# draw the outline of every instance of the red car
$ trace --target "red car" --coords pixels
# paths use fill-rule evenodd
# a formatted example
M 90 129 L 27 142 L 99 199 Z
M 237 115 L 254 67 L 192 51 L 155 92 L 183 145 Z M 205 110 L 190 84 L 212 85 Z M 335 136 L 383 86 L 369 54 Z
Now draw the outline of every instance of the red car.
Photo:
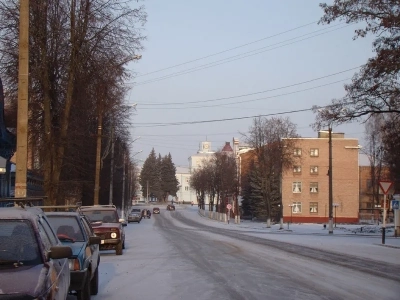
M 128 225 L 124 220 L 119 218 L 116 206 L 112 205 L 96 205 L 94 206 L 86 206 L 80 207 L 80 210 L 90 221 L 95 234 L 101 237 L 100 250 L 115 250 L 117 255 L 122 255 L 125 248 L 125 233 L 123 227 Z

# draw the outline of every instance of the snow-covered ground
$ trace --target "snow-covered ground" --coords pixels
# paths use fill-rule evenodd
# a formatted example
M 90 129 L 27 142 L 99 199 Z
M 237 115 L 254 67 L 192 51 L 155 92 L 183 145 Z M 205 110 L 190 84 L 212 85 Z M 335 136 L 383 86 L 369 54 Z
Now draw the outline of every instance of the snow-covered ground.
M 333 234 L 329 234 L 328 230 L 323 228 L 323 224 L 288 224 L 284 224 L 284 229 L 280 231 L 280 224 L 271 225 L 271 228 L 267 228 L 265 223 L 243 220 L 239 224 L 235 224 L 233 219 L 230 220 L 229 224 L 204 217 L 199 214 L 197 207 L 179 207 L 184 216 L 202 224 L 214 227 L 240 231 L 248 235 L 300 245 L 357 256 L 400 265 L 400 238 L 394 237 L 392 226 L 394 224 L 388 224 L 388 230 L 385 240 L 385 244 L 382 246 L 382 241 L 381 226 L 359 225 L 351 225 L 337 224 Z
M 330 235 L 318 225 L 290 225 L 293 231 L 279 230 L 279 225 L 268 230 L 263 223 L 247 222 L 226 224 L 201 217 L 195 207 L 178 205 L 176 212 L 169 212 L 161 205 L 161 215 L 152 215 L 151 219 L 142 220 L 141 224 L 131 223 L 126 228 L 126 248 L 122 256 L 116 256 L 114 251 L 105 251 L 101 253 L 99 294 L 91 299 L 120 299 L 165 300 L 252 299 L 307 300 L 328 299 L 332 300 L 343 299 L 392 299 L 397 300 L 400 292 L 400 275 L 390 268 L 400 271 L 399 259 L 400 249 L 380 246 L 380 236 L 364 236 L 337 229 L 334 235 Z M 354 255 L 368 259 L 354 259 Z M 67 300 L 75 300 L 74 296 L 69 296 Z M 343 254 L 332 254 L 333 250 Z M 397 246 L 398 242 L 393 242 L 392 246 Z M 392 243 L 393 237 L 386 241 Z

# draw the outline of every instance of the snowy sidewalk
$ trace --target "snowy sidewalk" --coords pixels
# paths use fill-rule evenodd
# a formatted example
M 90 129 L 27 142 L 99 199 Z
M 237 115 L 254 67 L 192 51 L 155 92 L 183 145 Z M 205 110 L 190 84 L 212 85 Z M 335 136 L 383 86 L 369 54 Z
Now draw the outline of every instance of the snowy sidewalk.
M 186 209 L 178 209 L 184 216 L 202 224 L 214 227 L 239 231 L 247 235 L 274 240 L 316 248 L 323 250 L 331 251 L 392 263 L 396 265 L 400 265 L 400 238 L 393 237 L 393 233 L 388 233 L 385 240 L 385 245 L 382 245 L 381 237 L 380 226 L 350 225 L 337 224 L 333 234 L 329 234 L 328 230 L 323 228 L 323 224 L 290 224 L 289 227 L 285 223 L 283 231 L 279 229 L 279 224 L 273 225 L 268 229 L 265 223 L 244 220 L 239 224 L 235 224 L 233 218 L 229 224 L 204 217 L 199 214 L 197 207 L 186 207 Z

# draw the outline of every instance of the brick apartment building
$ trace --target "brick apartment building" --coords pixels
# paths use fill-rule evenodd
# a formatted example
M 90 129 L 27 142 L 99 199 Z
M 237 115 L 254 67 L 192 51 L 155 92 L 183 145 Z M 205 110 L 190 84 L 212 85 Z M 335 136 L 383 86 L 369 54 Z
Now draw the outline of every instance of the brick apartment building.
M 328 174 L 329 164 L 329 145 L 328 132 L 324 131 L 320 131 L 317 138 L 296 138 L 296 148 L 293 154 L 298 157 L 298 162 L 294 165 L 292 169 L 285 171 L 282 177 L 282 189 L 284 222 L 303 222 L 324 223 L 328 221 L 329 215 L 329 178 Z M 336 221 L 344 223 L 354 223 L 358 222 L 359 204 L 359 176 L 358 139 L 350 138 L 345 138 L 343 133 L 332 133 L 332 153 L 333 195 L 334 211 L 334 218 L 336 213 Z

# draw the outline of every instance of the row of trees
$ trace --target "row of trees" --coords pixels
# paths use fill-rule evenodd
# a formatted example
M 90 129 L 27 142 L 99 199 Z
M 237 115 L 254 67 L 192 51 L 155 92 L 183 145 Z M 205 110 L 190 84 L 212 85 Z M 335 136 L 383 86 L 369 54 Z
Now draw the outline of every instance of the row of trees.
M 204 210 L 205 202 L 205 197 L 207 196 L 209 200 L 209 208 L 212 212 L 215 204 L 217 212 L 223 212 L 227 203 L 228 198 L 232 198 L 237 199 L 239 189 L 237 173 L 237 165 L 235 157 L 227 153 L 218 150 L 209 160 L 204 160 L 201 166 L 197 169 L 193 171 L 190 181 L 191 188 L 195 190 L 199 206 Z
M 146 20 L 146 14 L 143 7 L 135 5 L 135 1 L 59 0 L 45 0 L 41 1 L 30 1 L 29 58 L 29 142 L 30 168 L 43 176 L 45 193 L 51 204 L 63 204 L 67 198 L 82 200 L 84 204 L 93 204 L 96 151 L 96 138 L 100 132 L 102 139 L 102 153 L 108 153 L 111 136 L 115 138 L 116 164 L 125 164 L 128 170 L 132 162 L 129 158 L 129 130 L 125 124 L 131 112 L 125 109 L 123 101 L 128 88 L 122 83 L 131 76 L 125 67 L 142 47 L 142 42 L 145 38 L 142 33 L 142 28 Z M 7 111 L 7 127 L 16 127 L 18 76 L 18 38 L 19 0 L 0 0 L 0 71 L 6 91 Z M 110 177 L 109 156 L 102 155 L 100 203 L 108 203 L 108 189 Z M 115 189 L 117 200 L 121 189 L 117 185 Z M 127 153 L 128 161 L 122 158 Z M 121 184 L 116 175 L 116 184 Z M 115 128 L 115 135 L 110 133 Z
M 167 201 L 169 196 L 176 196 L 176 194 L 179 189 L 179 182 L 176 177 L 176 168 L 172 160 L 171 154 L 166 155 L 163 157 L 159 154 L 157 158 L 154 148 L 153 148 L 144 163 L 141 171 L 139 180 L 141 187 L 143 196 L 147 198 L 155 198 L 159 201 L 161 200 L 165 202 Z
M 209 209 L 213 210 L 216 198 L 216 211 L 225 212 L 226 201 L 230 197 L 236 200 L 239 195 L 239 184 L 242 198 L 242 209 L 245 214 L 268 220 L 266 226 L 270 226 L 271 218 L 275 216 L 279 220 L 282 216 L 282 209 L 281 184 L 282 172 L 294 164 L 293 152 L 295 147 L 296 127 L 288 118 L 255 118 L 248 134 L 244 135 L 246 143 L 252 149 L 247 155 L 243 155 L 244 161 L 237 162 L 237 158 L 231 154 L 219 151 L 214 154 L 211 159 L 205 160 L 199 168 L 192 173 L 190 185 L 196 192 L 199 205 L 204 209 L 204 198 L 208 197 L 210 205 Z M 240 164 L 240 174 L 238 170 L 238 164 Z

